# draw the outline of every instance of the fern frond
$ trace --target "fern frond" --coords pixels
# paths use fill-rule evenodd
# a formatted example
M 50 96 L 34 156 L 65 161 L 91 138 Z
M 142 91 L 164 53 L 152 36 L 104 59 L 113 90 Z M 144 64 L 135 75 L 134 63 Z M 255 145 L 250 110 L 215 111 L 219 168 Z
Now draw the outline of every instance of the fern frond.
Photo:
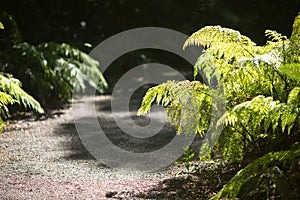
M 277 49 L 273 48 L 272 50 L 264 54 L 256 54 L 254 57 L 250 58 L 245 58 L 245 57 L 238 60 L 238 62 L 242 67 L 246 62 L 250 62 L 254 65 L 252 66 L 258 68 L 261 68 L 262 64 L 266 64 L 272 66 L 273 66 L 277 69 L 283 62 L 283 57 L 282 55 Z
M 294 161 L 299 159 L 300 155 L 300 149 L 295 149 L 297 150 L 282 151 L 276 152 L 271 152 L 263 156 L 252 162 L 243 169 L 238 172 L 228 183 L 223 186 L 222 190 L 219 191 L 218 194 L 211 198 L 211 200 L 214 200 L 226 198 L 238 198 L 240 194 L 241 188 L 247 184 L 250 180 L 255 178 L 266 172 L 267 169 L 274 166 L 281 166 L 286 164 L 287 163 L 294 163 Z
M 206 53 L 201 55 L 197 60 L 194 66 L 194 77 L 195 79 L 199 72 L 206 80 L 208 84 L 212 84 L 212 81 L 215 79 L 219 82 L 222 76 L 226 73 L 221 67 L 222 65 L 224 66 L 227 64 L 221 60 L 216 60 L 210 53 L 206 52 Z
M 188 135 L 192 133 L 197 134 L 195 133 L 203 134 L 208 127 L 210 119 L 210 111 L 212 103 L 210 93 L 208 87 L 204 85 L 197 81 L 189 82 L 191 81 L 183 81 L 179 82 L 175 81 L 169 81 L 167 82 L 156 86 L 149 89 L 143 99 L 142 104 L 137 113 L 139 115 L 145 114 L 150 111 L 152 103 L 156 103 L 166 107 L 167 116 L 169 121 L 175 125 L 178 134 L 184 133 Z
M 293 113 L 291 109 L 288 109 L 284 110 L 281 116 L 281 124 L 283 134 L 284 132 L 287 127 L 288 131 L 288 136 L 290 133 L 291 129 L 292 129 L 295 122 L 298 117 L 299 114 L 295 112 L 294 111 Z
M 242 161 L 244 156 L 243 154 L 244 148 L 244 146 L 242 145 L 244 141 L 243 141 L 244 139 L 242 134 L 238 132 L 234 132 L 228 136 L 227 139 L 226 143 L 224 145 L 224 150 L 222 154 L 223 158 L 225 158 L 230 162 L 238 161 Z M 240 145 L 237 145 L 238 144 Z
M 266 29 L 265 34 L 270 40 L 271 38 L 271 41 L 276 42 L 281 42 L 288 39 L 287 38 L 287 37 L 283 35 L 282 34 L 277 32 L 278 31 L 272 30 L 267 30 Z
M 20 56 L 25 59 L 21 61 L 26 61 L 23 63 L 17 63 L 25 66 L 27 68 L 31 65 L 36 65 L 34 66 L 40 69 L 34 69 L 37 70 L 42 70 L 48 77 L 52 77 L 53 75 L 53 73 L 51 69 L 49 68 L 48 63 L 45 57 L 42 52 L 39 51 L 36 47 L 25 42 L 21 43 L 19 43 L 15 45 L 14 44 L 14 49 L 17 53 L 21 54 Z M 30 65 L 28 66 L 25 65 Z
M 287 104 L 290 105 L 300 106 L 300 87 L 295 87 L 295 89 L 294 87 L 290 93 L 289 93 L 288 97 Z
M 95 60 L 89 56 L 85 53 L 76 48 L 64 43 L 60 44 L 51 42 L 47 43 L 41 44 L 37 47 L 41 52 L 42 51 L 44 55 L 49 62 L 52 68 L 60 67 L 58 68 L 70 68 L 66 70 L 71 72 L 69 73 L 76 77 L 76 78 L 71 78 L 71 85 L 77 90 L 84 90 L 85 86 L 84 86 L 83 82 L 87 82 L 101 93 L 103 93 L 108 87 L 108 85 L 102 74 L 99 70 L 99 62 Z M 72 73 L 72 69 L 73 70 L 77 71 Z M 56 62 L 59 65 L 55 65 Z M 71 64 L 65 64 L 69 62 Z M 79 81 L 77 83 L 76 79 Z
M 290 40 L 293 41 L 298 41 L 299 43 L 300 39 L 300 13 L 298 13 L 298 15 L 295 19 L 293 24 L 293 28 Z
M 252 56 L 255 52 L 255 43 L 253 42 L 247 37 L 243 35 L 238 31 L 233 30 L 228 28 L 224 28 L 220 26 L 207 26 L 192 34 L 186 41 L 183 46 L 183 50 L 184 49 L 189 46 L 202 46 L 208 49 L 208 51 L 218 58 L 222 58 L 228 61 L 235 58 L 247 57 Z
M 285 117 L 288 117 L 282 115 L 285 110 L 286 112 L 286 105 L 278 102 L 279 101 L 274 101 L 272 97 L 266 97 L 259 95 L 251 100 L 239 104 L 235 106 L 231 109 L 224 113 L 222 117 L 217 121 L 217 126 L 225 125 L 226 131 L 224 137 L 228 138 L 222 142 L 223 150 L 223 155 L 225 159 L 232 161 L 232 160 L 239 161 L 243 159 L 242 151 L 245 147 L 249 149 L 256 148 L 255 143 L 262 138 L 271 137 L 268 132 L 271 125 L 274 131 L 280 124 L 282 128 L 287 126 L 290 131 L 296 118 L 284 121 Z M 235 143 L 235 145 L 231 144 Z
M 263 122 L 264 132 L 267 133 L 270 126 L 272 125 L 272 129 L 274 133 L 276 129 L 280 122 L 280 118 L 282 114 L 282 109 L 283 111 L 286 107 L 286 105 L 278 102 L 273 101 L 270 106 L 270 112 L 268 112 L 265 116 L 263 120 L 264 120 Z
M 102 74 L 99 70 L 99 62 L 90 57 L 85 53 L 76 48 L 64 43 L 60 44 L 54 43 L 53 42 L 45 43 L 35 46 L 24 42 L 14 45 L 12 52 L 16 55 L 12 56 L 8 56 L 8 58 L 15 57 L 21 58 L 17 60 L 15 59 L 10 60 L 6 68 L 6 72 L 15 74 L 13 75 L 19 79 L 20 79 L 27 91 L 28 91 L 36 98 L 44 104 L 46 104 L 49 98 L 64 102 L 70 99 L 74 91 L 84 91 L 87 84 L 91 85 L 93 87 L 100 93 L 105 92 L 108 87 L 108 85 Z
M 285 64 L 281 66 L 280 66 L 279 70 L 284 74 L 288 76 L 288 77 L 297 81 L 300 81 L 300 63 L 291 63 L 289 64 Z
M 7 77 L 3 75 L 0 74 L 0 89 L 1 91 L 6 93 L 12 97 L 14 99 L 20 104 L 21 104 L 26 108 L 32 109 L 38 113 L 44 113 L 44 111 L 42 107 L 40 105 L 34 98 L 24 91 L 21 87 L 21 82 L 17 79 L 11 77 Z
M 247 101 L 239 104 L 234 107 L 229 111 L 226 112 L 218 121 L 217 125 L 223 124 L 226 126 L 234 126 L 238 122 L 247 125 L 248 127 L 252 125 L 249 123 L 251 119 L 251 123 L 256 124 L 260 124 L 266 115 L 267 116 L 277 102 L 273 101 L 271 97 L 267 97 L 267 98 L 261 95 L 260 95 L 250 100 L 252 101 Z
M 183 48 L 185 48 L 188 46 L 195 46 L 193 45 L 199 46 L 203 46 L 206 48 L 208 48 L 218 43 L 229 43 L 236 42 L 245 45 L 253 45 L 254 43 L 247 37 L 240 34 L 240 32 L 232 29 L 226 28 L 224 28 L 220 26 L 207 26 L 192 34 L 187 40 L 184 44 Z
M 108 86 L 108 84 L 105 79 L 103 75 L 99 70 L 99 62 L 93 59 L 88 55 L 85 53 L 81 51 L 80 50 L 79 54 L 81 58 L 82 62 L 80 63 L 82 63 L 80 67 L 81 71 L 87 76 L 86 80 L 90 85 L 96 89 L 101 93 L 103 93 L 107 90 Z
M 11 77 L 0 74 L 0 133 L 4 122 L 2 118 L 6 118 L 9 117 L 9 111 L 7 107 L 7 105 L 17 103 L 21 104 L 26 108 L 30 108 L 34 110 L 39 113 L 44 113 L 44 111 L 41 107 L 39 103 L 28 94 L 22 89 L 21 88 L 21 84 L 18 80 Z
M 5 118 L 9 116 L 9 112 L 7 107 L 6 106 L 10 104 L 13 104 L 17 102 L 12 96 L 4 92 L 1 92 L 0 90 L 0 118 L 1 120 L 1 116 L 5 117 Z

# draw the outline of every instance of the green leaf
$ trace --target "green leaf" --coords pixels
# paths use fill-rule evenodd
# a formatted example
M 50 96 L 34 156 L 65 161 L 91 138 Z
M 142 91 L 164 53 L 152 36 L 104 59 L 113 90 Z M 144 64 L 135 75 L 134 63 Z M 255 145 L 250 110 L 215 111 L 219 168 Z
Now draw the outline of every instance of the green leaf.
M 247 186 L 244 184 L 246 184 L 252 179 L 259 176 L 265 172 L 268 168 L 275 165 L 279 165 L 285 163 L 288 161 L 296 160 L 300 155 L 300 150 L 296 151 L 291 150 L 287 151 L 271 152 L 257 159 L 238 172 L 229 182 L 224 185 L 222 189 L 218 192 L 219 193 L 210 199 L 213 200 L 228 198 L 237 198 L 240 193 L 242 186 Z M 284 195 L 288 195 L 290 194 L 286 194 Z
M 207 51 L 218 58 L 222 58 L 227 61 L 228 61 L 234 58 L 240 58 L 246 56 L 251 56 L 255 51 L 255 43 L 253 42 L 247 37 L 243 35 L 239 32 L 235 30 L 227 28 L 224 28 L 220 26 L 207 26 L 192 34 L 186 41 L 183 46 L 183 50 L 184 49 L 189 46 L 202 46 L 208 49 Z
M 60 44 L 52 42 L 40 44 L 36 46 L 25 43 L 19 43 L 14 46 L 12 52 L 16 55 L 8 57 L 17 57 L 20 59 L 12 59 L 9 63 L 7 70 L 14 73 L 25 85 L 29 92 L 40 100 L 45 104 L 48 100 L 50 96 L 55 100 L 63 102 L 70 100 L 74 91 L 84 91 L 87 85 L 89 85 L 96 89 L 101 94 L 107 90 L 108 85 L 105 79 L 99 69 L 99 62 L 95 60 L 85 53 L 76 48 L 64 43 Z
M 267 30 L 266 29 L 265 34 L 270 40 L 271 38 L 271 41 L 276 42 L 281 42 L 288 39 L 287 38 L 287 37 L 281 34 L 276 31 L 272 30 Z
M 289 63 L 291 64 L 287 64 L 280 66 L 279 70 L 283 73 L 285 74 L 292 79 L 299 81 L 300 81 L 300 63 Z
M 44 111 L 42 107 L 40 105 L 34 98 L 24 91 L 21 87 L 21 82 L 17 79 L 10 77 L 5 76 L 0 74 L 0 90 L 11 96 L 14 100 L 20 104 L 22 104 L 25 108 L 29 108 L 32 109 L 38 113 L 44 113 Z
M 142 104 L 137 113 L 139 115 L 145 114 L 150 111 L 152 103 L 155 102 L 165 107 L 167 112 L 168 120 L 175 125 L 178 134 L 184 133 L 188 135 L 197 133 L 202 134 L 206 130 L 208 126 L 210 121 L 210 117 L 211 99 L 209 92 L 208 87 L 197 81 L 183 81 L 179 82 L 175 81 L 170 81 L 151 88 L 148 90 L 143 99 Z
M 295 89 L 294 87 L 290 93 L 289 93 L 288 97 L 287 104 L 290 105 L 300 106 L 300 87 L 295 87 Z
M 290 39 L 294 41 L 299 41 L 300 39 L 300 13 L 298 13 L 298 15 L 295 19 L 293 24 L 293 28 L 292 32 L 291 37 Z

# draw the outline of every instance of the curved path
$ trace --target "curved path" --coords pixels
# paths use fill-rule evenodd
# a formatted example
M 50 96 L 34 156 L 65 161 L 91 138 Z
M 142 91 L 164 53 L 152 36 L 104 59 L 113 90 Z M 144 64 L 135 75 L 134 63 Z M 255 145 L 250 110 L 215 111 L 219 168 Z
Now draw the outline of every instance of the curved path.
M 172 166 L 153 172 L 144 172 L 134 168 L 110 168 L 106 163 L 94 159 L 82 144 L 74 123 L 74 108 L 70 106 L 60 110 L 53 111 L 46 117 L 36 120 L 32 117 L 9 123 L 0 137 L 0 195 L 1 199 L 108 199 L 112 197 L 120 199 L 140 199 L 137 196 L 144 194 L 152 188 L 158 187 L 162 187 L 162 180 L 173 177 L 180 170 L 178 167 Z M 140 151 L 144 148 L 153 148 L 153 144 L 159 145 L 173 138 L 174 134 L 173 128 L 169 126 L 164 126 L 164 137 L 157 138 L 145 145 L 135 145 L 136 143 L 126 141 L 126 135 L 119 134 L 118 129 L 112 121 L 112 117 L 108 114 L 111 96 L 100 96 L 98 97 L 86 97 L 76 101 L 77 104 L 82 104 L 88 101 L 92 101 L 96 102 L 97 112 L 99 122 L 114 135 L 114 140 L 119 142 L 122 148 L 126 148 L 130 150 Z M 136 118 L 137 123 L 147 123 L 148 118 Z M 157 200 L 157 196 L 152 198 Z

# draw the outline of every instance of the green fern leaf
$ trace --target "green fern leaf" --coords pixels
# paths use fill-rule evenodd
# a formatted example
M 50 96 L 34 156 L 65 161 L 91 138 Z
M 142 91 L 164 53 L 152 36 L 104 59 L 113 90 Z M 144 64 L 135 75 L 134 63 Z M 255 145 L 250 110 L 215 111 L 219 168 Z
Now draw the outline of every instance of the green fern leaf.
M 300 41 L 300 13 L 298 13 L 298 15 L 295 19 L 293 24 L 293 28 L 290 40 L 295 41 Z
M 280 66 L 279 70 L 283 73 L 285 74 L 292 79 L 297 80 L 295 81 L 300 81 L 300 63 L 292 63 L 288 64 L 285 64 L 281 66 Z
M 295 89 L 294 87 L 290 93 L 289 93 L 288 97 L 287 104 L 290 105 L 300 106 L 300 87 L 295 87 Z
M 63 90 L 65 88 L 62 88 L 64 85 L 69 84 L 70 88 L 65 90 L 66 95 L 64 97 L 69 98 L 73 89 L 76 91 L 84 91 L 86 82 L 90 85 L 96 89 L 101 93 L 105 92 L 108 87 L 108 85 L 102 74 L 98 68 L 99 62 L 93 59 L 85 53 L 65 43 L 58 44 L 51 42 L 38 45 L 38 50 L 42 52 L 45 57 L 48 61 L 49 65 L 52 66 L 52 70 L 57 73 L 55 76 L 58 82 L 62 82 L 59 87 Z
M 288 134 L 290 134 L 290 131 L 293 127 L 294 123 L 298 117 L 298 114 L 294 112 L 290 112 L 292 111 L 290 109 L 286 109 L 281 116 L 281 122 L 282 132 L 284 132 L 287 126 L 288 130 Z
M 38 113 L 44 113 L 44 111 L 38 102 L 31 96 L 24 91 L 21 87 L 21 82 L 17 79 L 11 77 L 7 77 L 5 76 L 0 74 L 0 90 L 1 90 L 9 95 L 14 99 L 20 104 L 21 104 L 26 108 L 32 109 Z
M 146 114 L 150 111 L 152 103 L 154 102 L 158 92 L 160 97 L 161 96 L 162 98 L 163 94 L 161 93 L 162 92 L 157 90 L 160 90 L 155 87 L 154 88 L 150 88 L 147 92 L 143 98 L 142 104 L 137 113 L 138 117 L 139 116 Z M 165 102 L 164 103 L 165 105 Z
M 29 91 L 34 97 L 38 99 L 45 105 L 51 96 L 51 99 L 64 102 L 70 100 L 74 91 L 84 91 L 88 83 L 100 93 L 104 93 L 108 87 L 108 85 L 102 74 L 99 70 L 99 62 L 93 59 L 83 52 L 76 48 L 64 43 L 60 44 L 54 43 L 53 42 L 45 43 L 35 46 L 24 42 L 14 45 L 12 52 L 16 55 L 7 57 L 17 57 L 21 59 L 10 59 L 6 68 L 5 67 L 7 73 L 14 73 L 14 76 L 20 79 L 27 91 Z
M 206 48 L 208 48 L 212 46 L 221 42 L 222 43 L 227 43 L 236 42 L 242 44 L 248 45 L 252 45 L 254 44 L 248 37 L 241 35 L 238 31 L 227 28 L 224 28 L 220 26 L 207 26 L 192 34 L 185 43 L 183 47 L 184 49 L 188 46 L 195 46 L 193 45 L 199 46 L 203 46 Z
M 238 172 L 228 183 L 224 185 L 222 189 L 218 192 L 219 193 L 210 199 L 213 200 L 228 198 L 235 198 L 239 197 L 241 188 L 251 179 L 255 177 L 259 176 L 263 173 L 270 167 L 286 163 L 291 163 L 296 160 L 300 157 L 300 150 L 298 149 L 296 150 L 283 151 L 275 152 L 271 152 L 263 156 L 252 162 L 243 169 Z
M 167 112 L 168 120 L 175 125 L 178 134 L 184 133 L 188 135 L 188 134 L 195 133 L 203 134 L 209 124 L 210 118 L 211 99 L 208 87 L 204 85 L 197 81 L 190 82 L 188 81 L 183 81 L 179 82 L 175 81 L 170 81 L 156 86 L 149 89 L 143 99 L 142 104 L 137 113 L 139 115 L 145 114 L 150 111 L 152 103 L 155 102 L 165 107 Z
M 17 102 L 13 97 L 8 94 L 4 92 L 1 92 L 0 90 L 0 120 L 2 115 L 5 118 L 9 117 L 9 112 L 7 107 L 6 106 L 10 104 L 13 104 Z
M 207 48 L 210 53 L 218 58 L 223 58 L 227 61 L 232 60 L 230 59 L 236 58 L 247 57 L 252 56 L 255 51 L 255 43 L 251 41 L 248 37 L 244 36 L 237 31 L 228 28 L 224 28 L 219 26 L 207 26 L 192 34 L 186 41 L 183 46 L 183 50 L 184 49 L 189 46 L 202 46 L 205 48 Z
M 271 41 L 276 42 L 281 42 L 288 39 L 287 38 L 287 37 L 281 34 L 276 31 L 272 30 L 267 30 L 266 29 L 265 34 L 270 40 L 271 38 Z

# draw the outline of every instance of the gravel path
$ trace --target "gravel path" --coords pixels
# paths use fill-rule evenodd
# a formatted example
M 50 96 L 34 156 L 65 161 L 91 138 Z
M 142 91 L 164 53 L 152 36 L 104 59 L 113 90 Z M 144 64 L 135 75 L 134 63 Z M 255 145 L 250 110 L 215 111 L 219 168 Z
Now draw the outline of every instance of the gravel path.
M 180 169 L 174 166 L 155 172 L 143 172 L 135 170 L 125 169 L 114 169 L 109 167 L 93 158 L 83 146 L 78 136 L 74 123 L 73 107 L 67 107 L 61 110 L 52 111 L 48 116 L 35 121 L 35 117 L 30 117 L 12 122 L 5 127 L 4 131 L 0 136 L 0 199 L 107 199 L 111 198 L 126 199 L 139 199 L 132 197 L 136 194 L 141 194 L 156 186 L 165 179 L 173 177 Z M 105 96 L 101 96 L 99 100 L 106 102 L 111 97 Z M 100 107 L 106 106 L 104 102 Z

